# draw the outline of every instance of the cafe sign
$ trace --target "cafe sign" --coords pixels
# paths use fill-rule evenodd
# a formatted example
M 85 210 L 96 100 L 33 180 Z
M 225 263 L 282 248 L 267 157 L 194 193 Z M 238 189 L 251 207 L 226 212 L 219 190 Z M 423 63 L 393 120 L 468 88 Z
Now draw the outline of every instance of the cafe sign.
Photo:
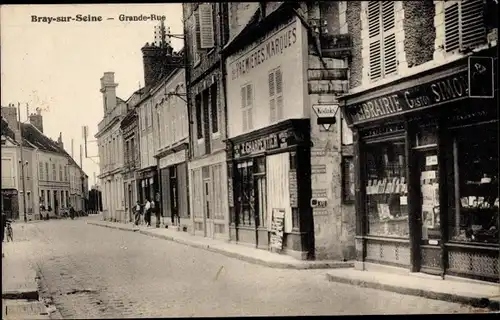
M 286 130 L 280 132 L 274 133 L 252 140 L 234 145 L 233 152 L 234 150 L 234 158 L 238 158 L 241 157 L 278 149 L 286 148 L 290 145 L 289 140 L 290 135 L 290 131 Z
M 432 81 L 371 99 L 363 102 L 346 107 L 347 112 L 346 116 L 351 119 L 351 123 L 356 124 L 378 119 L 386 118 L 391 116 L 408 112 L 418 109 L 423 109 L 447 103 L 461 100 L 469 97 L 468 74 L 468 70 L 465 69 L 457 73 L 436 79 Z

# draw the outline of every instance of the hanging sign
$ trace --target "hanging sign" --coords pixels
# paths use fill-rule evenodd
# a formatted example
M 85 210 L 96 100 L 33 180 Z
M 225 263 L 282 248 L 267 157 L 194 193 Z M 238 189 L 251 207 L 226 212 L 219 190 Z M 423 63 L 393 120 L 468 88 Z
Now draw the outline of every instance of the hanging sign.
M 469 82 L 469 96 L 473 98 L 494 98 L 494 61 L 492 57 L 472 56 L 468 58 Z
M 312 106 L 312 107 L 318 118 L 317 120 L 317 124 L 322 125 L 324 129 L 328 131 L 330 129 L 331 125 L 336 123 L 336 119 L 335 116 L 339 108 L 339 106 L 336 102 L 331 104 L 317 104 Z

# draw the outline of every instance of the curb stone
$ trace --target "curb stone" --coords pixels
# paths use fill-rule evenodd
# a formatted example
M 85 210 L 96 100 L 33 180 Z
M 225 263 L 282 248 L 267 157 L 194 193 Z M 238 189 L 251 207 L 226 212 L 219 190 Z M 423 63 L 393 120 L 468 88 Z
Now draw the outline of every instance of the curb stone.
M 36 271 L 37 275 L 37 284 L 39 289 L 40 295 L 40 300 L 44 305 L 49 318 L 50 319 L 64 319 L 59 310 L 56 306 L 53 301 L 53 299 L 49 294 L 47 289 L 43 281 L 43 275 L 40 269 L 38 267 Z
M 170 241 L 196 248 L 198 248 L 212 252 L 221 254 L 231 258 L 234 258 L 251 263 L 266 266 L 271 268 L 290 269 L 304 270 L 307 269 L 321 269 L 344 268 L 349 268 L 355 265 L 351 262 L 344 262 L 332 263 L 330 262 L 310 264 L 305 263 L 296 265 L 291 263 L 275 262 L 271 262 L 251 257 L 234 252 L 229 252 L 223 249 L 212 247 L 208 244 L 204 244 L 188 241 L 181 239 L 177 239 L 171 236 L 159 234 L 147 230 L 143 230 L 132 228 L 126 228 L 128 227 L 110 225 L 92 221 L 87 221 L 88 224 L 104 227 L 126 231 L 135 232 L 145 235 Z
M 471 297 L 458 294 L 453 294 L 440 292 L 436 292 L 422 289 L 411 288 L 374 282 L 357 279 L 347 279 L 343 277 L 333 275 L 327 273 L 326 277 L 328 281 L 342 283 L 362 287 L 386 291 L 409 295 L 422 297 L 430 299 L 470 305 L 479 308 L 488 308 L 497 311 L 498 309 L 498 301 L 491 301 L 487 298 Z

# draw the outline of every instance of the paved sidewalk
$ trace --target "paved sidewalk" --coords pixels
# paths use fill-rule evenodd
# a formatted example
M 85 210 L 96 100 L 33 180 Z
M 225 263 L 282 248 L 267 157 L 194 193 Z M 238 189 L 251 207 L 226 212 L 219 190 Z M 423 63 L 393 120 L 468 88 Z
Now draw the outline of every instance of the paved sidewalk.
M 331 270 L 327 272 L 327 278 L 329 281 L 349 284 L 364 287 L 394 292 L 402 294 L 417 296 L 438 300 L 468 304 L 477 307 L 483 308 L 488 307 L 493 310 L 498 310 L 500 298 L 500 284 L 496 283 L 491 284 L 477 281 L 457 280 L 442 280 L 441 278 L 419 273 L 410 273 L 406 275 L 392 273 L 369 271 L 362 271 L 351 268 L 341 269 Z
M 200 248 L 249 262 L 274 268 L 293 269 L 324 269 L 347 268 L 353 267 L 353 262 L 333 261 L 305 261 L 296 259 L 290 256 L 274 253 L 265 250 L 248 247 L 220 240 L 216 240 L 192 235 L 186 232 L 178 231 L 176 227 L 165 228 L 165 227 L 160 228 L 140 226 L 138 227 L 132 225 L 131 223 L 127 224 L 123 223 L 102 221 L 102 216 L 93 215 L 86 220 L 88 224 L 117 229 L 125 231 L 136 232 L 147 235 L 172 241 L 193 247 Z
M 33 227 L 32 223 L 16 222 L 13 225 L 14 237 L 14 241 L 2 243 L 2 283 L 2 319 L 50 319 L 48 311 L 45 305 L 39 299 L 36 268 L 32 265 L 31 255 L 34 254 L 30 237 L 30 232 Z

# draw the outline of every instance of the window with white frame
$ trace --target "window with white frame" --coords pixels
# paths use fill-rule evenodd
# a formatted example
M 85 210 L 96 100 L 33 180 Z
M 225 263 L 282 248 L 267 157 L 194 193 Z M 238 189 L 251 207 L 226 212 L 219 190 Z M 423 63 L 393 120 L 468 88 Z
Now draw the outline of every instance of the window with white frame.
M 452 52 L 458 50 L 463 50 L 467 48 L 473 48 L 486 42 L 486 30 L 485 26 L 483 0 L 463 0 L 461 1 L 445 1 L 444 17 L 445 37 L 444 48 L 446 52 Z
M 283 119 L 283 97 L 282 74 L 281 70 L 278 66 L 278 68 L 271 70 L 268 75 L 269 98 L 270 104 L 270 122 L 274 122 Z
M 41 180 L 45 180 L 43 173 L 44 173 L 43 163 L 41 161 L 39 164 L 39 179 Z
M 368 22 L 369 44 L 369 80 L 375 81 L 397 72 L 398 65 L 396 48 L 395 27 L 395 1 L 369 1 L 368 6 Z
M 148 125 L 146 126 L 151 127 L 153 123 L 152 110 L 152 104 L 148 103 L 147 106 L 146 111 L 147 113 Z
M 241 86 L 241 96 L 242 118 L 242 128 L 244 132 L 253 129 L 253 87 L 251 83 Z

